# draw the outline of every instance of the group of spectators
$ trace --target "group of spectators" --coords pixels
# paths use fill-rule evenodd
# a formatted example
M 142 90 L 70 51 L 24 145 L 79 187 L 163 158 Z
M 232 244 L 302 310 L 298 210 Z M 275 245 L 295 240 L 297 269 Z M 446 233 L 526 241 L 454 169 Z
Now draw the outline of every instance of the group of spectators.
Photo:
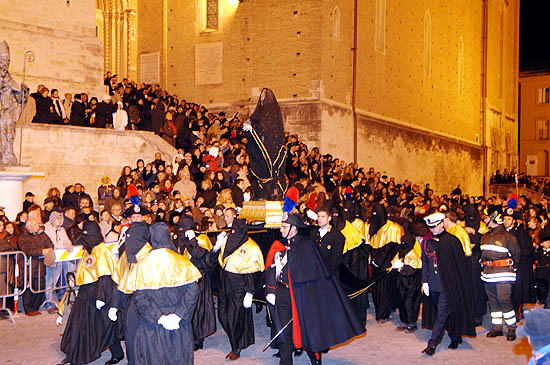
M 161 136 L 169 143 L 177 148 L 188 150 L 196 140 L 195 136 L 205 135 L 219 139 L 236 125 L 241 124 L 236 114 L 228 122 L 224 112 L 217 114 L 208 112 L 205 106 L 178 99 L 177 94 L 170 94 L 158 85 L 139 84 L 125 78 L 120 81 L 117 76 L 107 72 L 104 80 L 105 92 L 100 101 L 97 96 L 90 97 L 85 93 L 74 94 L 66 93 L 62 101 L 56 88 L 50 91 L 45 85 L 39 85 L 36 92 L 30 94 L 22 114 L 23 122 L 70 125 L 86 127 L 141 130 L 152 131 Z

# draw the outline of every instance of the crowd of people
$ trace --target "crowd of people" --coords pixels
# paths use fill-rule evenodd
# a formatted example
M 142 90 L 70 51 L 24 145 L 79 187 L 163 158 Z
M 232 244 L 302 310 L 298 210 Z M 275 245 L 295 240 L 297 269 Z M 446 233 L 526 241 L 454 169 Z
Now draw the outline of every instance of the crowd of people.
M 275 342 L 283 364 L 293 363 L 290 353 L 304 347 L 313 363 L 321 363 L 320 353 L 337 343 L 363 333 L 369 303 L 374 304 L 376 321 L 384 324 L 397 309 L 401 323 L 395 330 L 415 333 L 422 303 L 422 326 L 434 329 L 424 355 L 433 356 L 445 330 L 449 332 L 452 350 L 460 346 L 463 336 L 474 336 L 489 307 L 492 326 L 489 337 L 503 336 L 503 324 L 507 325 L 506 339 L 514 341 L 517 320 L 523 319 L 523 304 L 549 305 L 550 252 L 549 201 L 545 196 L 534 203 L 525 196 L 487 197 L 464 194 L 459 185 L 448 194 L 436 195 L 429 184 L 422 187 L 408 180 L 399 182 L 372 168 L 366 169 L 311 148 L 287 132 L 286 180 L 297 207 L 283 220 L 281 233 L 257 239 L 257 247 L 238 216 L 243 204 L 251 199 L 251 183 L 255 179 L 248 167 L 247 139 L 237 115 L 227 121 L 224 114 L 213 115 L 200 105 L 183 102 L 156 86 L 141 85 L 107 76 L 106 81 L 110 96 L 94 107 L 84 105 L 85 118 L 75 119 L 74 104 L 60 120 L 75 125 L 105 127 L 114 123 L 113 110 L 99 116 L 100 103 L 121 102 L 132 128 L 152 130 L 171 141 L 179 151 L 172 161 L 165 161 L 159 152 L 152 161 L 137 160 L 133 166 L 124 166 L 115 183 L 105 175 L 98 184 L 96 202 L 81 183 L 65 187 L 63 193 L 56 187 L 50 188 L 42 205 L 35 203 L 33 192 L 27 192 L 22 210 L 13 222 L 0 215 L 0 252 L 21 250 L 33 259 L 33 287 L 49 288 L 44 295 L 24 291 L 22 308 L 27 315 L 39 315 L 41 308 L 58 315 L 61 293 L 50 290 L 70 272 L 88 270 L 83 263 L 57 262 L 44 266 L 53 249 L 72 250 L 74 245 L 83 245 L 92 259 L 110 262 L 104 249 L 94 249 L 104 242 L 114 242 L 126 235 L 125 253 L 127 262 L 140 262 L 139 253 L 169 249 L 187 256 L 203 277 L 197 287 L 186 287 L 196 280 L 178 282 L 166 296 L 173 298 L 189 297 L 197 306 L 176 309 L 175 301 L 167 312 L 155 312 L 154 306 L 140 308 L 147 313 L 163 314 L 158 324 L 167 331 L 178 328 L 180 321 L 188 321 L 194 332 L 177 334 L 198 351 L 205 340 L 216 328 L 212 290 L 218 288 L 218 318 L 231 343 L 230 361 L 240 357 L 240 352 L 254 342 L 251 308 L 253 298 L 264 302 L 282 318 L 271 329 L 278 329 L 295 316 L 290 287 L 310 301 L 311 292 L 297 285 L 305 277 L 315 278 L 323 288 L 322 275 L 330 276 L 342 292 L 355 295 L 341 302 L 349 311 L 334 317 L 345 323 L 346 333 L 337 339 L 304 338 L 299 335 L 301 326 L 313 326 L 317 313 L 307 313 L 312 322 L 302 323 L 281 335 L 285 341 Z M 128 318 L 138 296 L 154 302 L 158 293 L 139 287 L 124 287 L 117 268 L 105 264 L 108 280 L 87 281 L 85 285 L 114 286 L 131 298 L 98 297 L 97 309 L 117 323 L 117 310 L 125 309 L 125 326 L 140 330 L 134 339 L 126 334 L 127 357 L 134 363 L 148 363 L 141 347 L 150 345 L 147 332 L 154 330 Z M 122 359 L 117 326 L 104 322 L 112 341 L 93 345 L 102 350 L 111 345 L 113 365 Z M 36 98 L 36 121 L 50 123 L 57 108 L 52 89 L 53 109 L 40 107 Z M 322 259 L 318 269 L 305 270 L 293 252 Z M 253 265 L 242 272 L 233 253 L 254 255 Z M 64 341 L 62 347 L 70 362 L 83 362 L 71 357 L 76 345 Z M 229 228 L 229 235 L 203 236 L 203 232 L 216 232 Z M 509 181 L 511 174 L 496 174 L 493 182 Z M 316 249 L 287 250 L 295 243 Z M 192 350 L 177 356 L 192 361 Z M 156 276 L 160 283 L 157 290 L 171 287 Z M 79 330 L 73 322 L 64 333 Z M 87 103 L 82 96 L 75 96 L 75 103 Z M 89 352 L 87 360 L 98 356 L 97 350 Z M 48 97 L 44 88 L 38 97 Z M 289 276 L 287 261 L 295 276 Z M 169 255 L 173 263 L 181 259 Z M 13 277 L 9 285 L 18 286 Z M 267 275 L 257 275 L 266 268 Z M 126 233 L 132 229 L 131 241 Z M 239 288 L 238 299 L 233 289 Z

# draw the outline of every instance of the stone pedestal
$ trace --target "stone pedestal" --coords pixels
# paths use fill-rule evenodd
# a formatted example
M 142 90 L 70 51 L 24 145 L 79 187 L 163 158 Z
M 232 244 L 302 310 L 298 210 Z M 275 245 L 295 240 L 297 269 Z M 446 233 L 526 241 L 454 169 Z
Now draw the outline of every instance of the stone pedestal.
M 44 177 L 44 173 L 40 172 L 31 172 L 29 167 L 23 166 L 17 166 L 13 167 L 0 167 L 0 206 L 4 207 L 5 214 L 11 222 L 16 218 L 17 213 L 22 210 L 22 204 L 24 199 L 23 184 L 25 181 L 33 177 Z

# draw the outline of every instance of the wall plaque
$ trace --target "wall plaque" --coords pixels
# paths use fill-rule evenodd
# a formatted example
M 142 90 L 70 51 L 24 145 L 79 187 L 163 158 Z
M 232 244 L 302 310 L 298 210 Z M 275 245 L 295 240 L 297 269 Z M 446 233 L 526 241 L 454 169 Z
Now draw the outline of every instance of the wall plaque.
M 140 55 L 140 82 L 148 84 L 160 83 L 160 55 L 158 51 L 153 53 L 144 53 Z
M 223 53 L 223 42 L 214 42 L 210 43 L 195 44 L 195 85 L 199 85 L 222 84 Z

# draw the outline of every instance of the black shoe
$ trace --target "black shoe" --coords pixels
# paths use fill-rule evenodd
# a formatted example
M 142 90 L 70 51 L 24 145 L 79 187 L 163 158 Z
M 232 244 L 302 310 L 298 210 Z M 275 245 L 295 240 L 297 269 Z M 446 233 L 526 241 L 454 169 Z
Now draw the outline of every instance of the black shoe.
M 394 329 L 396 330 L 394 331 L 403 331 L 407 330 L 408 327 L 406 325 L 402 324 L 400 325 Z
M 481 318 L 475 318 L 474 321 L 475 327 L 478 327 L 482 325 L 483 319 Z
M 105 361 L 105 365 L 117 364 L 125 358 L 123 357 L 119 358 L 112 358 L 106 362 Z
M 303 353 L 303 349 L 297 349 L 295 350 L 294 351 L 294 357 L 298 357 L 302 355 Z
M 199 343 L 201 344 L 195 344 L 194 347 L 194 351 L 197 351 L 203 349 L 203 343 Z
M 274 357 L 280 358 L 281 356 L 280 351 L 276 352 L 278 353 L 273 354 Z
M 514 341 L 516 339 L 516 335 L 515 330 L 514 328 L 509 328 L 507 332 L 507 341 Z
M 385 319 L 380 319 L 376 321 L 378 325 L 379 324 L 382 324 L 387 322 L 391 319 L 387 318 L 383 318 Z
M 428 345 L 422 352 L 422 354 L 424 354 L 428 356 L 432 356 L 434 355 L 436 351 L 435 347 L 431 347 Z
M 405 333 L 414 333 L 417 329 L 418 327 L 415 325 L 411 326 L 407 326 L 406 331 L 405 329 Z
M 498 330 L 496 329 L 492 329 L 487 335 L 488 338 L 492 338 L 496 337 L 503 336 L 503 332 L 502 329 Z
M 448 348 L 451 349 L 457 349 L 459 345 L 461 342 L 457 341 L 453 341 L 449 344 Z

